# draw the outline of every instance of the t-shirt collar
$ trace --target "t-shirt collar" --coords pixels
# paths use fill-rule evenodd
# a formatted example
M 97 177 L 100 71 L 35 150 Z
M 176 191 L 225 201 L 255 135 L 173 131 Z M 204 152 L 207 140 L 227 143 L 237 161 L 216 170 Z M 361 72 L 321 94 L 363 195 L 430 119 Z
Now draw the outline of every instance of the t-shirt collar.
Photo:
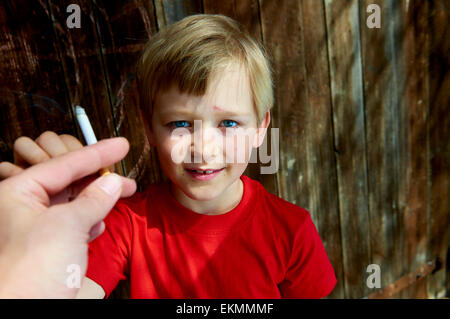
M 239 228 L 239 225 L 245 222 L 253 212 L 255 203 L 255 194 L 257 190 L 251 179 L 245 175 L 241 175 L 241 179 L 243 183 L 243 195 L 239 203 L 231 210 L 225 213 L 217 215 L 207 215 L 198 213 L 184 206 L 178 202 L 171 192 L 169 182 L 163 183 L 162 188 L 166 204 L 164 209 L 167 217 L 172 219 L 177 225 L 183 228 L 183 230 L 202 234 L 215 235 L 226 233 Z

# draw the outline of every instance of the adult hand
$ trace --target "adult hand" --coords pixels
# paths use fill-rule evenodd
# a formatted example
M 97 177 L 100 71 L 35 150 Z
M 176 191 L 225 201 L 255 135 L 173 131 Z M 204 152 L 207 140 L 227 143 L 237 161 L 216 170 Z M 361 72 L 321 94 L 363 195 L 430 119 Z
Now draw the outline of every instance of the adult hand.
M 66 134 L 59 135 L 55 132 L 51 131 L 46 131 L 34 140 L 26 136 L 22 136 L 15 140 L 13 147 L 14 157 L 14 163 L 6 162 L 0 162 L 0 181 L 20 173 L 25 169 L 29 167 L 46 161 L 52 158 L 60 156 L 69 152 L 72 152 L 83 148 L 83 144 L 74 136 Z M 57 194 L 51 197 L 50 201 L 51 205 L 60 203 L 64 203 L 74 198 L 75 196 L 98 176 L 88 176 L 73 183 Z
M 94 180 L 76 195 L 74 200 L 56 204 L 52 204 L 52 198 L 65 191 L 71 184 L 121 160 L 128 153 L 129 145 L 125 138 L 114 138 L 101 141 L 95 144 L 45 161 L 22 171 L 0 182 L 0 296 L 5 298 L 74 298 L 78 290 L 68 285 L 68 279 L 73 269 L 77 269 L 83 279 L 87 266 L 87 258 L 88 242 L 103 232 L 104 228 L 103 220 L 119 198 L 131 196 L 136 190 L 135 182 L 112 173 Z

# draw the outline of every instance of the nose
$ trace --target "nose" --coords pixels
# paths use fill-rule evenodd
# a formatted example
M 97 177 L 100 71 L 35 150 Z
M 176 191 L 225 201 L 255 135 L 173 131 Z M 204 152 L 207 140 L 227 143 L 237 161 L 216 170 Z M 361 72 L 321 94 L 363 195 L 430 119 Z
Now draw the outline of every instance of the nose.
M 202 125 L 204 126 L 198 129 L 199 130 L 194 130 L 194 136 L 192 148 L 193 151 L 194 163 L 213 163 L 220 162 L 221 160 L 222 145 L 223 143 L 221 135 L 219 129 Z

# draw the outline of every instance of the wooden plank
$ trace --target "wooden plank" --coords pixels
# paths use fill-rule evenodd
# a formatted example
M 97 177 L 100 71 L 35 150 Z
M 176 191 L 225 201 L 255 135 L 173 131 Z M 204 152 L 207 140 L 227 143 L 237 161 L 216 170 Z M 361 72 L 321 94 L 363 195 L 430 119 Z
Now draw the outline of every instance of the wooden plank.
M 156 150 L 150 148 L 145 133 L 139 110 L 140 105 L 139 94 L 136 83 L 136 64 L 145 43 L 156 31 L 156 24 L 152 2 L 136 1 L 127 4 L 120 1 L 96 1 L 94 8 L 95 18 L 100 38 L 100 44 L 105 65 L 105 74 L 111 89 L 112 104 L 115 129 L 119 136 L 125 136 L 130 142 L 130 152 L 123 161 L 125 174 L 130 177 L 135 179 L 138 185 L 138 190 L 143 190 L 151 183 L 157 182 L 163 178 L 157 159 Z
M 399 106 L 399 146 L 401 162 L 399 179 L 399 207 L 401 215 L 401 223 L 404 227 L 402 236 L 404 240 L 403 257 L 404 262 L 403 273 L 410 272 L 425 263 L 434 261 L 426 259 L 427 233 L 427 169 L 428 147 L 418 148 L 417 145 L 427 145 L 427 110 L 429 105 L 427 87 L 428 80 L 427 61 L 428 52 L 427 37 L 428 3 L 421 1 L 405 1 L 398 3 L 401 15 L 401 28 L 396 40 L 396 51 L 399 55 L 399 73 L 401 74 L 399 90 L 400 101 Z M 405 289 L 399 296 L 405 298 L 419 298 L 427 296 L 426 287 L 427 278 Z
M 258 0 L 243 0 L 241 1 L 237 0 L 221 1 L 207 0 L 203 0 L 204 13 L 218 14 L 222 14 L 226 16 L 230 17 L 235 20 L 242 24 L 247 32 L 255 39 L 261 41 L 261 35 L 261 23 L 259 17 L 259 7 Z
M 326 38 L 326 27 L 323 2 L 314 0 L 303 0 L 302 5 L 302 16 L 304 42 L 306 45 L 302 51 L 305 56 L 305 69 L 307 76 L 307 88 L 308 92 L 307 117 L 302 125 L 306 125 L 306 134 L 308 157 L 311 173 L 309 177 L 308 185 L 312 190 L 313 200 L 311 210 L 316 212 L 318 222 L 317 226 L 326 250 L 338 279 L 338 283 L 329 298 L 344 298 L 343 266 L 342 261 L 342 246 L 340 232 L 337 181 L 336 160 L 334 151 L 331 106 L 331 91 L 330 87 Z
M 202 4 L 202 0 L 154 0 L 154 3 L 157 19 L 158 28 L 168 25 L 180 20 L 189 15 L 195 14 L 203 12 Z
M 343 258 L 345 297 L 350 298 L 359 298 L 368 294 L 368 288 L 365 284 L 367 275 L 366 270 L 367 265 L 371 264 L 370 241 L 370 232 L 368 204 L 366 153 L 363 88 L 362 79 L 359 14 L 357 1 L 341 1 L 325 0 L 325 7 L 328 42 L 328 53 L 331 87 L 335 144 L 337 156 L 337 167 Z
M 360 5 L 361 43 L 364 78 L 364 96 L 366 120 L 368 187 L 368 200 L 370 212 L 371 242 L 372 263 L 379 265 L 381 269 L 381 286 L 384 287 L 403 274 L 402 246 L 399 241 L 402 237 L 402 226 L 399 220 L 399 211 L 398 194 L 400 167 L 399 145 L 406 142 L 400 136 L 399 130 L 405 123 L 399 121 L 399 105 L 400 101 L 399 86 L 398 62 L 400 58 L 396 49 L 395 41 L 402 40 L 396 38 L 400 21 L 398 2 L 394 0 L 379 1 L 363 0 Z M 366 22 L 368 15 L 365 9 L 371 4 L 375 4 L 382 8 L 381 17 L 382 25 L 380 29 L 367 27 Z
M 81 9 L 81 28 L 77 28 L 69 29 L 66 24 L 66 20 L 69 14 L 65 12 L 67 7 L 72 2 L 68 0 L 58 1 L 59 2 L 49 1 L 52 17 L 57 35 L 57 43 L 60 49 L 61 54 L 66 76 L 65 80 L 69 89 L 71 102 L 73 106 L 80 105 L 85 108 L 98 140 L 110 137 L 117 136 L 114 126 L 114 119 L 112 114 L 111 99 L 111 95 L 108 80 L 105 76 L 105 71 L 96 26 L 90 1 L 86 0 L 77 2 Z M 121 162 L 113 166 L 116 173 L 123 175 L 124 171 Z
M 429 110 L 429 146 L 430 150 L 429 161 L 430 178 L 429 183 L 429 233 L 428 260 L 439 258 L 444 265 L 448 264 L 446 257 L 449 241 L 450 185 L 450 117 L 448 108 L 450 104 L 450 79 L 449 75 L 450 65 L 450 2 L 445 0 L 430 1 L 429 38 L 430 51 L 429 62 L 429 99 L 430 103 Z M 430 277 L 428 283 L 428 292 L 430 297 L 442 298 L 445 293 L 445 268 Z
M 0 120 L 0 132 L 2 147 L 0 155 L 0 160 L 13 160 L 12 149 L 14 140 L 23 135 L 36 138 L 45 130 L 51 130 L 61 133 L 73 134 L 75 130 L 72 115 L 70 111 L 68 97 L 64 83 L 63 72 L 57 50 L 54 44 L 54 33 L 46 4 L 38 2 L 29 3 L 24 1 L 4 2 L 0 7 L 0 105 L 2 113 Z

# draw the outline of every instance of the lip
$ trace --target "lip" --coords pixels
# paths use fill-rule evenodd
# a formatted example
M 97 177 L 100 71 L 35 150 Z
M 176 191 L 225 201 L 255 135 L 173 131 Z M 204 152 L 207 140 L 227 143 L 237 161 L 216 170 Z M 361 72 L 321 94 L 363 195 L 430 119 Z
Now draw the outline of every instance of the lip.
M 213 170 L 212 169 L 213 172 L 208 174 L 198 173 L 189 169 L 185 168 L 185 169 L 191 177 L 197 180 L 202 181 L 208 181 L 213 179 L 219 175 L 224 169 L 224 168 Z

